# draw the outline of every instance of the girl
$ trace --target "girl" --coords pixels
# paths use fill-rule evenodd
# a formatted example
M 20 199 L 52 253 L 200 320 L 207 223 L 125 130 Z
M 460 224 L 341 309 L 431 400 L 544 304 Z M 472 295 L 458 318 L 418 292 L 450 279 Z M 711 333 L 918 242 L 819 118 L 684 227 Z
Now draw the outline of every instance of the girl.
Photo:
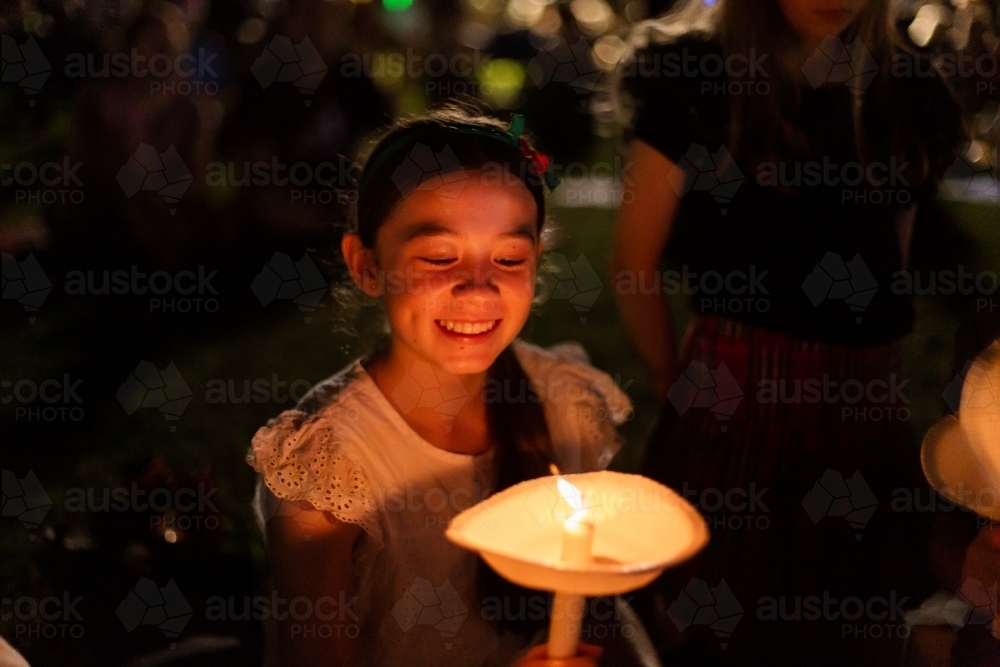
M 360 178 L 354 230 L 344 236 L 340 247 L 353 281 L 364 294 L 382 300 L 390 332 L 387 346 L 353 362 L 255 434 L 249 461 L 262 478 L 257 498 L 272 558 L 272 574 L 279 598 L 310 600 L 316 613 L 304 621 L 280 623 L 276 640 L 281 665 L 477 666 L 513 664 L 545 621 L 525 613 L 549 602 L 539 592 L 531 599 L 503 584 L 477 557 L 443 538 L 449 520 L 461 510 L 516 482 L 549 473 L 552 462 L 563 472 L 604 469 L 621 445 L 615 426 L 631 414 L 631 401 L 606 374 L 592 367 L 579 344 L 565 344 L 546 350 L 516 339 L 528 316 L 534 294 L 537 263 L 543 248 L 545 158 L 530 149 L 516 116 L 510 128 L 461 106 L 450 106 L 397 124 L 375 144 Z M 600 648 L 584 645 L 579 656 L 561 664 L 583 667 L 595 664 Z M 521 667 L 548 665 L 542 646 L 519 658 Z
M 628 150 L 633 172 L 618 216 L 611 276 L 644 289 L 615 289 L 625 330 L 648 364 L 662 404 L 660 423 L 648 442 L 644 471 L 698 501 L 714 529 L 711 545 L 684 570 L 663 578 L 646 607 L 665 640 L 661 650 L 678 664 L 895 664 L 905 632 L 901 609 L 931 590 L 925 570 L 928 514 L 892 505 L 899 492 L 925 500 L 930 493 L 920 474 L 917 450 L 907 419 L 907 381 L 900 367 L 900 340 L 911 330 L 914 315 L 910 296 L 890 287 L 907 265 L 917 201 L 929 198 L 964 138 L 958 109 L 940 78 L 900 74 L 899 59 L 916 58 L 897 44 L 887 0 L 699 0 L 636 30 L 636 52 L 624 69 L 624 89 L 633 103 Z M 669 259 L 682 264 L 689 304 L 695 315 L 678 357 L 658 268 L 669 244 Z M 714 589 L 723 625 L 691 623 L 675 613 L 705 583 Z M 883 617 L 876 612 L 846 622 L 838 604 L 849 597 L 875 607 L 885 601 L 910 599 Z

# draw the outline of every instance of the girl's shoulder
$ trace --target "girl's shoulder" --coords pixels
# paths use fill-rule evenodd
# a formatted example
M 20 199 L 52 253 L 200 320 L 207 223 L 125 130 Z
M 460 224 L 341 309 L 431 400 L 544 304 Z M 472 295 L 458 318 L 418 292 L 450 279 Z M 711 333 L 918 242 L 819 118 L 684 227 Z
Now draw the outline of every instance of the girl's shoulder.
M 329 512 L 338 520 L 361 525 L 370 534 L 378 536 L 379 530 L 375 516 L 375 492 L 361 464 L 359 434 L 365 430 L 362 422 L 378 421 L 370 415 L 362 380 L 364 372 L 358 359 L 342 370 L 318 384 L 292 409 L 283 412 L 259 429 L 253 437 L 246 461 L 260 474 L 266 488 L 278 499 L 296 502 L 303 501 L 313 508 Z
M 624 442 L 616 428 L 632 417 L 634 412 L 632 400 L 619 384 L 620 379 L 592 365 L 587 350 L 577 342 L 565 342 L 546 348 L 517 339 L 513 344 L 515 354 L 544 409 L 555 456 L 562 472 L 580 472 L 605 469 Z

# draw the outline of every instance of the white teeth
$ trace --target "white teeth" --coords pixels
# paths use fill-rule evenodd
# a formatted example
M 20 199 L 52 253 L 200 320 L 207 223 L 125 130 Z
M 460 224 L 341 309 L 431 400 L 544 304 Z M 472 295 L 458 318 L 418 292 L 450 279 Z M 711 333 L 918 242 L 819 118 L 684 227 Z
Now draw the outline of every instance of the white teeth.
M 466 334 L 479 334 L 490 330 L 496 325 L 496 320 L 483 323 L 458 322 L 443 320 L 439 320 L 440 325 L 451 331 Z

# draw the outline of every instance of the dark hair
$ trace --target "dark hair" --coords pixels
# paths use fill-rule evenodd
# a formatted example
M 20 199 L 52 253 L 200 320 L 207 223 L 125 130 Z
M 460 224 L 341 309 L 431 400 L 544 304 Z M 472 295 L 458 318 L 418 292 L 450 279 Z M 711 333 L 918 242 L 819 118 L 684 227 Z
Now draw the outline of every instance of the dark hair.
M 537 230 L 541 232 L 545 217 L 544 180 L 535 170 L 530 159 L 522 155 L 517 142 L 507 134 L 508 127 L 498 119 L 484 114 L 472 101 L 451 101 L 421 114 L 400 119 L 382 134 L 370 151 L 359 178 L 358 196 L 352 221 L 352 230 L 358 234 L 366 247 L 374 247 L 378 230 L 394 206 L 414 189 L 460 170 L 483 171 L 501 171 L 515 176 L 528 188 L 537 205 Z
M 799 73 L 790 71 L 781 57 L 795 47 L 797 39 L 777 0 L 719 0 L 711 4 L 698 0 L 679 0 L 673 9 L 661 17 L 639 24 L 631 37 L 632 50 L 621 64 L 631 66 L 649 43 L 677 42 L 688 37 L 718 41 L 724 58 L 734 55 L 767 54 L 779 74 L 768 79 L 768 92 L 762 95 L 728 94 L 728 121 L 726 142 L 738 166 L 752 173 L 761 162 L 809 159 L 807 138 L 788 119 L 800 101 Z M 871 0 L 838 38 L 846 51 L 858 38 L 859 52 L 847 54 L 852 58 L 867 56 L 878 70 L 868 89 L 856 92 L 843 85 L 838 91 L 844 103 L 849 104 L 854 134 L 854 149 L 862 165 L 893 158 L 910 165 L 905 170 L 906 179 L 917 190 L 932 187 L 957 154 L 959 146 L 969 138 L 960 110 L 948 87 L 937 77 L 927 81 L 926 90 L 909 90 L 903 78 L 891 74 L 895 56 L 902 54 L 918 59 L 897 36 L 892 20 L 891 0 Z M 616 111 L 621 114 L 616 120 L 626 126 L 630 124 L 629 96 L 635 96 L 636 81 L 630 81 L 621 92 L 626 96 Z M 929 129 L 923 117 L 929 115 L 936 120 Z
M 425 182 L 427 176 L 441 178 L 459 170 L 500 169 L 519 178 L 529 189 L 537 204 L 539 237 L 545 221 L 545 205 L 543 181 L 528 159 L 521 154 L 516 141 L 509 143 L 506 125 L 467 101 L 452 101 L 441 107 L 398 121 L 379 138 L 369 153 L 359 180 L 359 191 L 351 226 L 366 247 L 374 248 L 380 228 L 395 205 L 414 188 Z M 508 345 L 489 368 L 486 386 L 525 387 L 531 395 L 518 402 L 499 400 L 486 402 L 487 425 L 496 443 L 494 458 L 496 477 L 494 492 L 498 492 L 520 482 L 548 474 L 552 455 L 552 446 L 542 406 L 512 348 Z M 478 586 L 481 599 L 495 597 L 502 601 L 519 598 L 525 602 L 529 596 L 538 594 L 504 580 L 480 560 Z M 506 629 L 521 634 L 533 634 L 545 621 L 503 618 L 499 624 Z
M 942 136 L 931 138 L 915 130 L 912 106 L 926 101 L 909 99 L 899 78 L 890 74 L 895 54 L 908 51 L 893 25 L 891 0 L 871 0 L 840 36 L 841 44 L 850 44 L 860 38 L 861 54 L 851 54 L 852 60 L 867 54 L 879 73 L 864 94 L 853 94 L 852 113 L 855 150 L 863 165 L 894 156 L 902 162 L 913 161 L 906 177 L 919 189 L 939 177 L 960 143 L 967 140 L 956 105 L 939 104 L 934 131 Z M 790 73 L 784 72 L 784 76 L 772 77 L 772 94 L 762 96 L 730 95 L 730 138 L 736 158 L 751 164 L 759 160 L 806 158 L 808 153 L 804 138 L 784 117 L 787 110 L 797 105 L 799 92 Z M 776 0 L 723 0 L 718 9 L 718 33 L 725 55 L 749 53 L 753 47 L 760 53 L 778 54 L 791 49 L 795 38 Z M 843 85 L 840 92 L 846 99 L 853 93 Z M 774 61 L 781 70 L 784 64 L 778 59 Z

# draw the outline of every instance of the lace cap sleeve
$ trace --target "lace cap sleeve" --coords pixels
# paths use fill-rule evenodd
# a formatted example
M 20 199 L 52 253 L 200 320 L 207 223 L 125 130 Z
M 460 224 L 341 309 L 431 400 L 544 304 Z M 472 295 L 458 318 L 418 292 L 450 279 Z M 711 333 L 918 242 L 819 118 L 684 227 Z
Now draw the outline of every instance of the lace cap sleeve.
M 258 430 L 253 439 L 247 461 L 262 477 L 264 484 L 277 498 L 295 501 L 305 501 L 315 508 L 329 513 L 339 521 L 360 525 L 368 535 L 381 542 L 382 538 L 374 499 L 376 494 L 362 468 L 350 454 L 342 435 L 343 427 L 338 425 L 335 406 L 311 415 L 299 409 L 285 411 Z
M 605 469 L 624 443 L 616 427 L 630 419 L 633 413 L 632 401 L 609 374 L 591 365 L 587 352 L 578 342 L 565 342 L 545 350 L 525 343 L 519 345 L 519 356 L 527 374 L 540 384 L 539 388 L 543 391 L 555 456 L 562 472 L 585 472 Z

